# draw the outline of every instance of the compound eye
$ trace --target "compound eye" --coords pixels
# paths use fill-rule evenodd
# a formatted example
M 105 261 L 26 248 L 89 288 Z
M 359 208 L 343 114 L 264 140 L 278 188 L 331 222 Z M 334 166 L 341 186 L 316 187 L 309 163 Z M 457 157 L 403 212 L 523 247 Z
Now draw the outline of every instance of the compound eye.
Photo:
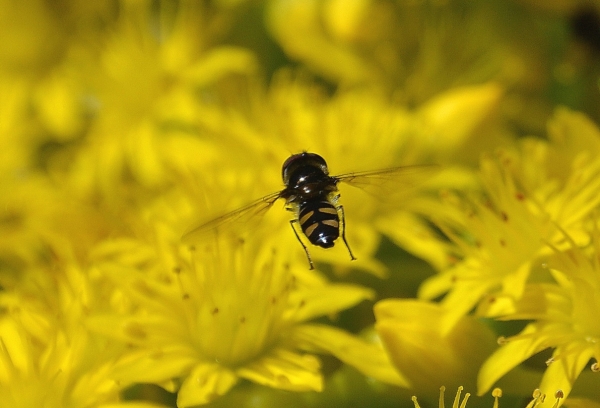
M 299 154 L 295 154 L 286 159 L 282 166 L 282 178 L 284 182 L 285 185 L 287 185 L 289 181 L 290 171 L 291 173 L 290 168 L 295 168 L 295 167 L 294 163 L 298 161 L 299 160 L 301 160 L 302 156 L 306 154 L 305 152 Z

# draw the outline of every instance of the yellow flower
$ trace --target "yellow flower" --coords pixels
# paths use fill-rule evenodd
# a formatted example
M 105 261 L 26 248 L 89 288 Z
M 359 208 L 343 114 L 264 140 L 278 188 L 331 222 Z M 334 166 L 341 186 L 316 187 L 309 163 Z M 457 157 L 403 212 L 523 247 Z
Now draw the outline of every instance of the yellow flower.
M 123 382 L 152 382 L 172 390 L 178 390 L 178 407 L 186 407 L 207 403 L 225 393 L 241 379 L 272 387 L 293 391 L 319 391 L 322 387 L 320 364 L 314 353 L 331 354 L 371 376 L 396 384 L 404 384 L 379 346 L 367 343 L 342 330 L 323 324 L 307 323 L 316 317 L 332 315 L 374 295 L 370 290 L 349 284 L 329 284 L 317 275 L 308 272 L 305 264 L 290 263 L 289 250 L 264 244 L 259 237 L 245 242 L 224 236 L 213 243 L 198 244 L 191 252 L 175 243 L 179 238 L 166 227 L 158 227 L 154 246 L 135 241 L 108 242 L 96 251 L 96 268 L 104 274 L 108 274 L 133 303 L 130 314 L 99 315 L 88 322 L 96 330 L 126 342 L 133 347 L 119 362 L 116 377 Z
M 554 349 L 543 376 L 540 389 L 547 394 L 557 389 L 561 389 L 566 399 L 583 369 L 588 366 L 595 372 L 600 371 L 600 325 L 597 317 L 600 312 L 600 257 L 600 238 L 596 229 L 591 248 L 579 248 L 573 240 L 569 239 L 572 248 L 562 251 L 555 249 L 555 254 L 546 262 L 556 283 L 531 283 L 527 285 L 522 298 L 508 309 L 500 307 L 494 312 L 503 320 L 532 320 L 521 333 L 502 340 L 502 347 L 491 356 L 482 367 L 479 376 L 479 392 L 485 392 L 499 378 L 529 357 L 538 352 L 548 348 Z M 597 394 L 597 387 L 593 388 L 592 393 Z
M 586 151 L 576 148 L 584 144 L 577 141 L 582 137 L 588 137 L 592 147 L 600 133 L 575 113 L 560 111 L 551 123 L 553 128 L 567 131 L 573 138 L 566 142 L 573 146 L 571 155 L 565 155 L 564 144 L 524 139 L 518 152 L 501 151 L 496 159 L 485 155 L 481 160 L 480 173 L 485 194 L 482 198 L 469 196 L 465 199 L 449 193 L 446 198 L 449 204 L 464 209 L 463 219 L 455 223 L 441 223 L 441 228 L 456 243 L 460 261 L 442 273 L 427 280 L 420 288 L 420 297 L 434 298 L 449 290 L 442 303 L 449 311 L 447 327 L 478 304 L 485 295 L 502 293 L 518 300 L 532 272 L 549 250 L 544 242 L 550 242 L 560 247 L 567 245 L 559 228 L 566 230 L 578 242 L 586 243 L 590 238 L 586 228 L 586 217 L 600 204 L 600 162 Z M 557 176 L 552 169 L 558 166 L 569 167 L 570 171 Z M 551 136 L 556 135 L 556 130 L 552 130 Z
M 552 225 L 544 213 L 536 217 L 524 200 L 525 195 L 518 190 L 506 165 L 490 158 L 483 158 L 481 165 L 481 173 L 484 183 L 488 186 L 487 193 L 492 201 L 490 206 L 474 200 L 473 208 L 465 209 L 465 228 L 468 235 L 458 235 L 448 228 L 443 229 L 457 244 L 463 259 L 442 273 L 426 280 L 420 289 L 420 297 L 433 298 L 449 290 L 442 303 L 450 313 L 445 327 L 450 327 L 460 317 L 472 309 L 483 296 L 501 287 L 510 294 L 518 298 L 529 274 L 530 264 L 543 246 L 541 240 L 549 235 Z M 451 196 L 452 200 L 459 200 Z
M 106 408 L 114 407 L 157 408 L 157 404 L 143 403 L 121 403 L 120 393 L 125 384 L 120 384 L 115 381 L 112 374 L 113 364 L 122 347 L 90 333 L 82 323 L 90 309 L 101 310 L 107 306 L 108 301 L 99 282 L 92 285 L 87 276 L 77 264 L 69 250 L 63 247 L 63 252 L 50 254 L 55 258 L 50 267 L 43 265 L 31 265 L 21 273 L 21 280 L 0 295 L 3 314 L 0 319 L 0 408 L 79 408 L 83 407 Z

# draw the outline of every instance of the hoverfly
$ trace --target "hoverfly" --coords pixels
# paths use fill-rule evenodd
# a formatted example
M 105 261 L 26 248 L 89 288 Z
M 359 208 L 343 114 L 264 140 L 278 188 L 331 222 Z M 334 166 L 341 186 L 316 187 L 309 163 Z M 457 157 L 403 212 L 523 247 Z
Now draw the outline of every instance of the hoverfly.
M 306 253 L 310 269 L 314 269 L 314 265 L 308 249 L 301 238 L 298 227 L 311 244 L 325 248 L 332 248 L 336 240 L 341 236 L 351 259 L 356 259 L 345 237 L 346 224 L 344 208 L 338 201 L 340 195 L 337 187 L 338 183 L 343 182 L 360 187 L 372 179 L 386 180 L 417 170 L 430 169 L 430 165 L 397 167 L 370 171 L 348 173 L 336 176 L 330 176 L 326 161 L 318 154 L 306 152 L 291 155 L 282 165 L 282 177 L 285 188 L 280 191 L 267 195 L 245 206 L 195 227 L 183 235 L 182 242 L 192 244 L 205 232 L 216 229 L 223 225 L 232 221 L 246 220 L 255 215 L 262 214 L 267 210 L 279 199 L 284 199 L 287 210 L 294 212 L 295 217 L 289 222 L 295 235 Z

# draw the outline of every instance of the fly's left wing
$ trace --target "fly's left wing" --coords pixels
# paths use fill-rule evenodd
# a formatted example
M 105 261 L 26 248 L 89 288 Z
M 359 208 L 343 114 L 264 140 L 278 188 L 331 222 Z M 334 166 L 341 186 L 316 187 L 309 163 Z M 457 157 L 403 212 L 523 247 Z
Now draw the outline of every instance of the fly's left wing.
M 429 178 L 436 174 L 441 168 L 436 165 L 414 165 L 412 166 L 404 166 L 368 171 L 348 173 L 332 177 L 337 181 L 345 183 L 361 189 L 379 199 L 407 192 L 423 184 Z

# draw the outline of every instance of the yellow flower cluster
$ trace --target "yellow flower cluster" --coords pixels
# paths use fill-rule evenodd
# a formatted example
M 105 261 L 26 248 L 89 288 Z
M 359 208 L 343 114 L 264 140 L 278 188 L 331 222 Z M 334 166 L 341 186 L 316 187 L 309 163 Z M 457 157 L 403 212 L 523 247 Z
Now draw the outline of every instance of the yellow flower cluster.
M 448 366 L 472 368 L 471 363 L 479 358 L 476 375 L 464 375 L 455 377 L 477 379 L 479 393 L 490 389 L 499 378 L 530 357 L 548 348 L 554 349 L 539 386 L 543 394 L 550 395 L 559 389 L 566 398 L 586 365 L 596 372 L 599 359 L 597 314 L 598 310 L 598 276 L 598 198 L 600 191 L 597 154 L 592 148 L 600 136 L 600 130 L 584 116 L 560 108 L 549 124 L 548 140 L 524 138 L 512 151 L 503 149 L 494 156 L 483 155 L 479 171 L 483 188 L 481 193 L 444 193 L 443 198 L 452 206 L 463 209 L 463 216 L 451 222 L 440 221 L 438 225 L 455 244 L 457 260 L 446 269 L 424 281 L 420 288 L 420 297 L 433 300 L 446 292 L 436 315 L 440 321 L 428 338 L 440 337 L 440 342 L 456 341 L 442 348 L 447 352 L 435 360 L 453 358 L 463 362 L 461 366 L 453 362 Z M 473 347 L 474 335 L 464 328 L 468 314 L 475 309 L 475 316 L 504 320 L 532 321 L 518 335 L 500 338 L 501 347 L 492 354 L 480 348 L 489 343 L 481 339 L 474 342 L 480 350 Z M 379 320 L 378 330 L 390 344 L 401 345 L 399 325 L 405 326 L 406 313 L 402 312 L 402 320 L 393 314 L 405 307 L 425 307 L 419 303 L 414 306 L 403 300 L 395 305 L 389 301 L 379 302 L 375 310 Z M 408 357 L 395 353 L 397 364 L 408 367 Z M 468 337 L 469 349 L 463 350 Z
M 600 399 L 597 374 L 600 369 L 600 143 L 597 51 L 586 29 L 600 6 L 572 0 L 568 7 L 531 1 L 241 0 L 107 0 L 93 1 L 0 0 L 0 408 L 146 408 L 164 406 L 325 406 L 418 407 L 417 398 L 444 406 L 440 385 L 459 388 L 453 407 L 466 407 L 469 394 L 461 401 L 462 386 L 483 395 L 498 384 L 509 403 L 519 404 L 538 388 L 529 407 L 544 406 L 544 395 L 555 396 L 552 406 L 594 407 Z M 282 162 L 304 150 L 324 156 L 339 192 L 322 192 L 317 197 L 336 206 L 342 235 L 334 248 L 323 250 L 289 227 L 313 217 L 298 217 L 298 203 L 280 199 Z M 579 23 L 568 38 L 567 20 Z M 304 245 L 317 268 L 309 270 Z M 350 260 L 342 236 L 358 259 Z M 492 392 L 497 407 L 500 390 Z

